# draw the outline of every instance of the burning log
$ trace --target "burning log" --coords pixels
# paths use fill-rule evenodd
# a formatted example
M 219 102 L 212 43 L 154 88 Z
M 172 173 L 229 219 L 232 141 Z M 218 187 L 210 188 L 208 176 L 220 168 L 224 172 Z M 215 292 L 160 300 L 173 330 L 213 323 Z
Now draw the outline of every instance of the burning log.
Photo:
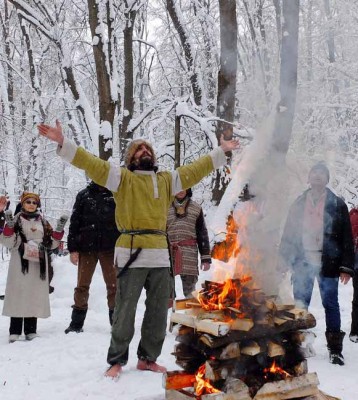
M 296 309 L 287 310 L 283 310 L 278 313 L 278 317 L 282 316 L 287 317 L 291 319 L 297 319 L 304 318 L 304 317 L 307 313 L 307 311 L 308 310 L 295 308 Z
M 221 393 L 210 394 L 201 396 L 201 400 L 252 400 L 252 398 L 244 393 L 229 393 L 219 392 Z
M 195 327 L 197 331 L 206 333 L 211 334 L 217 337 L 221 336 L 225 336 L 230 330 L 231 326 L 230 323 L 227 323 L 219 321 L 213 321 L 208 319 L 204 319 L 202 320 L 197 320 L 195 324 Z
M 177 341 L 183 343 L 192 343 L 193 338 L 197 337 L 196 336 L 196 333 L 194 329 L 190 327 L 183 325 L 179 325 L 176 338 Z
M 306 313 L 305 318 L 294 320 L 287 320 L 285 324 L 278 326 L 274 326 L 258 325 L 260 326 L 255 325 L 253 328 L 246 332 L 242 331 L 235 331 L 231 330 L 226 336 L 220 337 L 213 337 L 208 335 L 204 335 L 198 339 L 209 347 L 214 348 L 223 346 L 233 342 L 238 342 L 245 339 L 254 339 L 264 337 L 269 337 L 274 336 L 281 333 L 293 331 L 297 330 L 308 329 L 312 328 L 316 325 L 316 321 L 313 315 L 309 313 Z
M 251 397 L 244 394 L 236 393 L 226 393 L 222 392 L 209 394 L 198 396 L 188 391 L 182 390 L 166 390 L 166 399 L 169 400 L 252 400 Z
M 219 350 L 219 354 L 214 358 L 216 358 L 220 360 L 225 360 L 235 358 L 239 358 L 241 354 L 240 348 L 240 344 L 236 342 L 234 342 L 229 344 L 223 348 Z
M 194 358 L 199 358 L 202 356 L 201 352 L 193 347 L 193 345 L 188 345 L 183 343 L 179 343 L 175 345 L 174 352 L 170 353 L 173 355 L 178 359 L 185 360 L 190 360 Z
M 319 393 L 318 387 L 319 381 L 316 373 L 310 373 L 305 375 L 297 377 L 292 377 L 276 382 L 269 382 L 264 385 L 261 389 L 259 389 L 254 398 L 254 400 L 279 400 L 300 398 L 315 395 Z
M 251 397 L 249 393 L 249 388 L 242 380 L 233 378 L 232 378 L 227 379 L 223 387 L 224 392 L 227 393 L 236 393 L 240 394 L 243 398 L 247 398 L 251 399 Z
M 241 319 L 237 319 L 233 320 L 230 324 L 231 328 L 231 330 L 236 331 L 243 331 L 247 332 L 247 331 L 251 330 L 254 325 L 254 322 L 251 320 L 253 319 L 245 318 L 239 318 Z
M 233 371 L 235 368 L 235 364 L 230 362 L 218 362 L 215 360 L 208 360 L 205 364 L 205 378 L 211 380 L 209 381 L 215 382 L 223 379 L 227 379 L 228 377 L 232 376 Z
M 165 378 L 165 386 L 168 400 L 192 399 L 201 400 L 207 399 L 274 400 L 294 399 L 299 392 L 300 396 L 314 396 L 319 392 L 313 377 L 307 373 L 307 357 L 313 354 L 312 342 L 315 335 L 304 330 L 314 327 L 316 323 L 315 318 L 305 310 L 299 309 L 292 304 L 277 304 L 275 296 L 267 296 L 260 290 L 247 284 L 251 278 L 233 279 L 223 283 L 208 281 L 203 285 L 203 290 L 197 293 L 198 300 L 192 299 L 178 301 L 175 308 L 180 311 L 172 313 L 171 322 L 179 325 L 176 339 L 179 343 L 174 347 L 175 362 L 185 370 L 181 373 L 175 372 Z M 231 390 L 227 382 L 232 382 Z
M 166 390 L 166 399 L 169 400 L 197 400 L 200 398 L 193 393 L 182 389 L 180 390 Z
M 275 326 L 279 326 L 284 324 L 286 323 L 288 319 L 286 318 L 284 318 L 274 317 L 274 320 L 273 321 Z
M 187 326 L 185 327 L 195 328 L 195 316 L 187 314 L 180 313 L 174 312 L 176 313 L 172 313 L 170 320 L 171 323 L 177 323 L 183 325 Z
M 292 342 L 302 345 L 307 344 L 312 344 L 316 336 L 312 331 L 296 331 L 291 333 L 290 338 Z
M 267 352 L 268 356 L 272 358 L 273 357 L 281 356 L 285 355 L 285 350 L 283 346 L 270 340 L 269 340 L 267 344 Z
M 250 356 L 254 356 L 262 352 L 262 351 L 259 344 L 258 343 L 254 341 L 250 341 L 246 346 L 242 347 L 241 351 L 241 355 L 242 354 Z
M 194 374 L 189 374 L 185 372 L 181 371 L 173 371 L 169 372 L 169 371 L 165 373 L 164 372 L 162 381 L 163 385 L 163 388 L 167 390 L 177 389 L 181 389 L 191 387 L 193 387 L 195 382 L 196 382 L 196 379 Z
M 188 299 L 187 298 L 183 299 L 175 300 L 174 305 L 175 310 L 182 310 L 191 308 L 196 306 L 197 304 L 200 308 L 201 307 L 200 303 L 194 298 L 192 299 Z
M 199 319 L 194 316 L 186 314 L 178 313 L 172 313 L 172 314 L 170 319 L 171 323 L 177 323 L 193 328 L 198 331 L 211 334 L 218 337 L 221 336 L 225 336 L 230 330 L 231 325 L 228 323 L 220 321 L 215 321 L 208 319 Z
M 304 375 L 308 373 L 308 367 L 307 360 L 303 360 L 302 362 L 296 365 L 292 368 L 292 375 L 297 376 L 299 376 Z

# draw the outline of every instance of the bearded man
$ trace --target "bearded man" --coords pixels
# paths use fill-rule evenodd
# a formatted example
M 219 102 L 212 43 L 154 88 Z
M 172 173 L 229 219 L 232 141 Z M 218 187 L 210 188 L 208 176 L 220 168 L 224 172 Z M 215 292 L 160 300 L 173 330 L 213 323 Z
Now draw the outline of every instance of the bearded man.
M 117 289 L 111 339 L 107 360 L 110 366 L 105 375 L 114 378 L 118 377 L 128 360 L 128 349 L 134 334 L 135 315 L 138 301 L 143 288 L 146 290 L 146 307 L 141 329 L 141 338 L 137 352 L 138 360 L 137 369 L 163 373 L 166 369 L 155 362 L 161 352 L 166 332 L 168 304 L 171 295 L 173 278 L 171 274 L 166 232 L 167 214 L 176 193 L 191 187 L 215 169 L 225 164 L 226 160 L 225 153 L 236 149 L 240 145 L 237 140 L 225 140 L 221 137 L 221 145 L 209 154 L 188 165 L 177 168 L 174 172 L 158 172 L 155 155 L 151 144 L 141 139 L 132 141 L 128 146 L 125 158 L 126 169 L 94 156 L 64 137 L 60 122 L 56 120 L 56 127 L 43 124 L 38 125 L 39 134 L 59 144 L 58 154 L 77 168 L 83 169 L 94 182 L 111 190 L 116 204 L 115 217 L 120 236 L 116 242 L 115 253 L 115 263 L 118 270 Z

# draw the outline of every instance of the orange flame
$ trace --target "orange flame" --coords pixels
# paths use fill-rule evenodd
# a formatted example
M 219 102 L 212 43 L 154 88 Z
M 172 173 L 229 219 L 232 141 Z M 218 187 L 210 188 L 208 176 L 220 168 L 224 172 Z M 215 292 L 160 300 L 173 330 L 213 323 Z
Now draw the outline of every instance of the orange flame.
M 239 280 L 228 279 L 223 283 L 212 283 L 210 288 L 207 290 L 203 290 L 199 292 L 197 298 L 202 307 L 206 310 L 222 310 L 231 307 L 235 308 L 239 310 L 241 305 L 240 300 L 242 296 L 242 285 L 251 280 L 251 276 L 245 276 Z
M 283 379 L 290 377 L 291 375 L 287 372 L 278 366 L 277 366 L 275 361 L 273 361 L 273 363 L 269 368 L 265 368 L 263 372 L 266 374 L 270 373 L 270 374 L 282 376 L 280 377 Z M 266 380 L 267 379 L 267 375 L 265 375 Z
M 199 368 L 197 373 L 195 377 L 197 382 L 196 387 L 195 394 L 198 396 L 204 394 L 218 393 L 221 392 L 211 385 L 209 380 L 204 378 L 203 378 L 205 374 L 206 369 L 205 364 L 204 364 L 199 367 Z
M 224 241 L 216 243 L 213 248 L 212 253 L 212 258 L 222 260 L 220 261 L 228 262 L 231 257 L 235 257 L 238 255 L 240 248 L 238 241 L 238 227 L 232 214 L 230 214 L 227 221 L 227 231 L 226 236 Z

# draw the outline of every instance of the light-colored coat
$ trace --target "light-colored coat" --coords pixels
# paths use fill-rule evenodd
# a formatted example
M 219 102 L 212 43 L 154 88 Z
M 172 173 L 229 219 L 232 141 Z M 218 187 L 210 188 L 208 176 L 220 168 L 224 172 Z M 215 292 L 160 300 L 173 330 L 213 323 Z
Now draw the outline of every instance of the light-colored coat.
M 5 294 L 4 305 L 2 314 L 11 317 L 29 317 L 46 318 L 50 316 L 49 290 L 47 253 L 45 254 L 46 258 L 46 280 L 40 279 L 40 262 L 29 262 L 28 273 L 24 274 L 22 271 L 21 261 L 18 249 L 21 243 L 21 237 L 15 233 L 9 236 L 0 235 L 0 243 L 10 249 L 11 253 Z M 37 243 L 41 243 L 43 238 L 43 227 L 41 221 L 33 219 L 28 221 L 20 216 L 24 234 L 29 242 L 31 240 Z M 52 239 L 52 248 L 58 247 L 59 241 Z

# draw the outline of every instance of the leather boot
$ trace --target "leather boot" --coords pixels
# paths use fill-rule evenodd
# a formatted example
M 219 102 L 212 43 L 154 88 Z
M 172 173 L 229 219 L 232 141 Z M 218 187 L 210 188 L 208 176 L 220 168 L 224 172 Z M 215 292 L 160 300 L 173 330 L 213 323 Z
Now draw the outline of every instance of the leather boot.
M 83 332 L 83 325 L 86 317 L 87 309 L 85 310 L 74 308 L 73 307 L 71 318 L 71 322 L 69 326 L 65 331 L 66 335 L 70 332 L 74 332 L 78 333 Z
M 328 347 L 329 355 L 329 359 L 330 363 L 340 365 L 344 365 L 344 358 L 342 354 L 343 346 L 343 341 L 345 334 L 346 333 L 342 331 L 338 332 L 332 332 L 326 331 L 327 349 Z

